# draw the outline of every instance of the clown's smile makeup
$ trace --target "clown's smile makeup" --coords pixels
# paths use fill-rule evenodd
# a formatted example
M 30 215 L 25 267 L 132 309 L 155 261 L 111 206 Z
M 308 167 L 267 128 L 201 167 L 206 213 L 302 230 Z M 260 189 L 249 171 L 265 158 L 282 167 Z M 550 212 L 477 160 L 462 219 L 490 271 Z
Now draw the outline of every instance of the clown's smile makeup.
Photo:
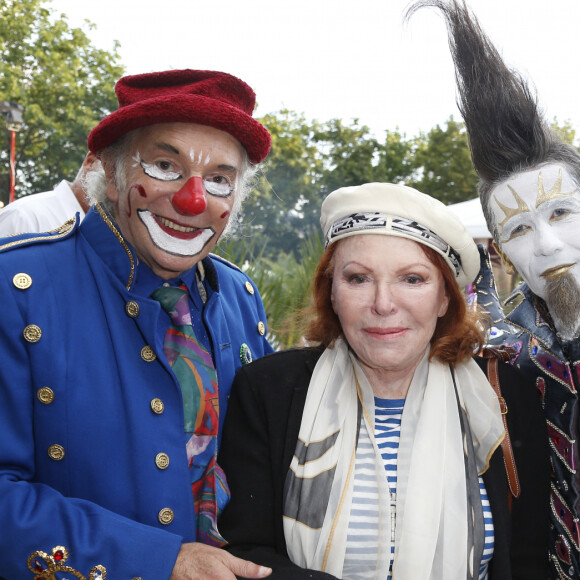
M 149 233 L 154 244 L 160 249 L 176 256 L 194 256 L 200 253 L 208 242 L 209 242 L 216 233 L 210 228 L 200 229 L 183 226 L 169 220 L 152 214 L 147 210 L 138 210 L 139 216 Z

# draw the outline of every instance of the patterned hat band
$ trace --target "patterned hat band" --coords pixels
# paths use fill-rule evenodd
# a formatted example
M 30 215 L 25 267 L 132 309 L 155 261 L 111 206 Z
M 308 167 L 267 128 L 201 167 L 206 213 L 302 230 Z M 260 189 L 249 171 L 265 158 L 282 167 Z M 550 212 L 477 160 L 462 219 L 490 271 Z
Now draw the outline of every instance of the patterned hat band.
M 357 212 L 334 222 L 328 231 L 326 238 L 325 247 L 340 238 L 354 234 L 373 233 L 381 233 L 399 236 L 415 240 L 430 247 L 444 256 L 450 265 L 454 268 L 456 278 L 461 273 L 461 261 L 458 253 L 442 238 L 426 227 L 414 221 L 403 217 L 393 216 L 378 212 Z

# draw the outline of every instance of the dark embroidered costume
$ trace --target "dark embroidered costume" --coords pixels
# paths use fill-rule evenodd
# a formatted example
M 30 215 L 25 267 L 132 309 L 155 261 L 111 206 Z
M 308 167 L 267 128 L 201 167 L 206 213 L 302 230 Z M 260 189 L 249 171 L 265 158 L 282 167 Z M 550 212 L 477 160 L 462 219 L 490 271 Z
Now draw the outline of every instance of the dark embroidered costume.
M 552 474 L 550 504 L 550 531 L 549 558 L 553 578 L 574 579 L 580 575 L 579 518 L 576 480 L 578 418 L 577 393 L 580 386 L 580 340 L 562 341 L 558 338 L 544 302 L 533 294 L 525 283 L 521 284 L 506 301 L 506 310 L 512 309 L 505 319 L 497 296 L 489 263 L 485 264 L 476 282 L 478 304 L 491 314 L 493 326 L 490 343 L 511 345 L 517 353 L 511 362 L 528 376 L 530 385 L 535 385 L 540 391 L 548 428 Z

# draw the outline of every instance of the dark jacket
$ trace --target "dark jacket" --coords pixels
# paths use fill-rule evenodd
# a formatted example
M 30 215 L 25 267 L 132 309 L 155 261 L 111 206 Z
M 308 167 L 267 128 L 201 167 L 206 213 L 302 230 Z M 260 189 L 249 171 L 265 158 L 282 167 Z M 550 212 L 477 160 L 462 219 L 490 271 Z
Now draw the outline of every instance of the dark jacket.
M 219 530 L 229 543 L 228 550 L 235 555 L 274 568 L 274 579 L 329 579 L 334 577 L 323 572 L 301 569 L 288 559 L 282 524 L 283 493 L 284 481 L 294 452 L 309 383 L 315 364 L 322 353 L 322 349 L 300 349 L 271 354 L 239 370 L 235 379 L 225 424 L 219 462 L 226 473 L 233 496 L 220 521 Z M 511 517 L 508 506 L 508 487 L 501 449 L 497 450 L 492 457 L 489 470 L 483 476 L 492 509 L 495 531 L 495 546 L 493 559 L 490 565 L 490 580 L 544 580 L 547 576 L 547 546 L 549 471 L 546 427 L 536 390 L 532 385 L 524 385 L 518 372 L 507 364 L 500 363 L 500 377 L 502 392 L 508 406 L 508 423 L 522 490 L 519 498 L 513 501 Z M 485 361 L 478 359 L 480 366 L 484 367 Z

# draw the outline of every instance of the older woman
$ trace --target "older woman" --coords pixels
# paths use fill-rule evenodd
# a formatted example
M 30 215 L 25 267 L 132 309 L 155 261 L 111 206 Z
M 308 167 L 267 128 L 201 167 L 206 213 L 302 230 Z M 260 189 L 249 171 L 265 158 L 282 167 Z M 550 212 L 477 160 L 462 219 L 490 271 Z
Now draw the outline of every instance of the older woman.
M 482 337 L 476 314 L 468 310 L 460 288 L 474 280 L 479 268 L 479 253 L 467 231 L 441 202 L 406 186 L 375 183 L 336 190 L 323 201 L 321 221 L 327 244 L 314 279 L 314 317 L 305 336 L 320 347 L 276 353 L 240 370 L 235 381 L 219 460 L 228 476 L 232 498 L 219 526 L 233 553 L 273 567 L 273 578 L 373 578 L 401 580 L 530 579 L 546 577 L 546 553 L 548 476 L 546 430 L 535 388 L 522 385 L 517 371 L 504 364 L 499 371 L 522 492 L 509 509 L 505 467 L 498 447 L 505 435 L 498 399 L 472 355 L 481 345 Z

